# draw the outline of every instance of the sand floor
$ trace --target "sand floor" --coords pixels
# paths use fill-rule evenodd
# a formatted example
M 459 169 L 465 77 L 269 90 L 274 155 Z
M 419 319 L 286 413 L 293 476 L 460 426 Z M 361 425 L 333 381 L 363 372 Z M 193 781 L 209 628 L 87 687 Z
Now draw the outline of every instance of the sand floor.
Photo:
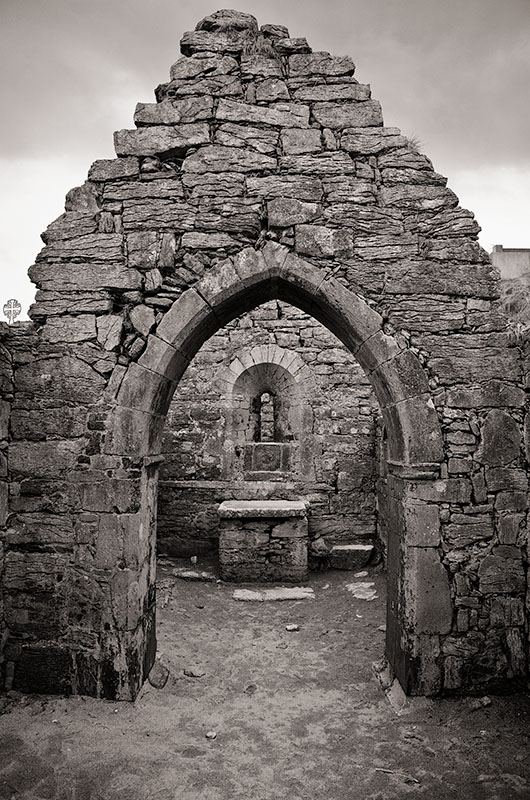
M 382 657 L 384 638 L 384 575 L 377 569 L 364 578 L 337 571 L 313 573 L 306 585 L 313 587 L 316 598 L 297 601 L 250 603 L 233 600 L 233 584 L 182 581 L 171 573 L 177 562 L 162 562 L 158 587 L 158 630 L 159 662 L 151 678 L 158 688 L 147 682 L 135 703 L 117 703 L 80 697 L 24 696 L 13 692 L 0 698 L 0 798 L 12 800 L 174 800 L 355 800 L 395 800 L 399 798 L 428 798 L 432 800 L 509 800 L 530 797 L 530 703 L 528 694 L 488 698 L 481 706 L 475 699 L 411 700 L 401 709 L 399 693 L 392 704 L 374 676 L 372 663 Z M 356 581 L 374 581 L 377 599 L 357 600 L 347 586 Z M 285 630 L 290 623 L 300 626 L 298 631 Z

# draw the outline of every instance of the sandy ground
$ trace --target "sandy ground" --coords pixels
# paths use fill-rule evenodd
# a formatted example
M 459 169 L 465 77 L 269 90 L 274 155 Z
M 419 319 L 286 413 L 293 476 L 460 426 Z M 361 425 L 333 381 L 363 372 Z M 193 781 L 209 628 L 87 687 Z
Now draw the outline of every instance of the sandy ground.
M 100 701 L 91 698 L 11 695 L 0 698 L 0 798 L 23 800 L 163 800 L 176 798 L 186 800 L 393 800 L 403 798 L 506 800 L 530 797 L 530 704 L 528 694 L 491 698 L 491 704 L 475 708 L 476 700 L 413 700 L 403 709 L 391 704 L 373 674 L 372 663 L 381 657 L 384 637 L 384 576 L 376 571 L 367 578 L 355 578 L 351 572 L 313 573 L 308 584 L 316 590 L 314 600 L 259 603 L 236 602 L 232 597 L 234 586 L 228 584 L 187 582 L 172 576 L 173 563 L 165 561 L 160 570 L 158 632 L 160 661 L 153 679 L 160 687 L 166 666 L 170 672 L 163 689 L 146 684 L 135 704 Z M 346 586 L 357 580 L 374 581 L 378 596 L 374 601 L 356 599 Z M 299 631 L 286 631 L 288 624 L 298 624 Z M 205 738 L 213 730 L 217 738 Z

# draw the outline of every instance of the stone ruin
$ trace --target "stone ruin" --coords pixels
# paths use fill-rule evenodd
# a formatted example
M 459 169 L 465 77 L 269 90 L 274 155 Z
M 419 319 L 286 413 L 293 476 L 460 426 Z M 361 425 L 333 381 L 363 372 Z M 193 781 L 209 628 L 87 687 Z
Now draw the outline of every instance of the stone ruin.
M 528 365 L 523 343 L 510 337 L 499 301 L 499 277 L 477 240 L 478 225 L 423 154 L 398 129 L 384 127 L 380 105 L 355 77 L 351 58 L 312 51 L 304 38 L 292 38 L 283 26 L 258 24 L 251 15 L 221 10 L 184 35 L 169 81 L 156 89 L 156 102 L 136 106 L 135 129 L 115 133 L 116 159 L 94 162 L 84 185 L 67 193 L 65 211 L 43 234 L 45 245 L 29 273 L 38 289 L 30 323 L 1 328 L 0 482 L 1 684 L 27 692 L 77 693 L 116 699 L 134 699 L 153 663 L 156 649 L 155 580 L 158 475 L 161 469 L 161 547 L 215 547 L 212 510 L 220 501 L 307 501 L 310 554 L 326 553 L 338 543 L 377 542 L 385 554 L 388 578 L 386 657 L 406 692 L 426 695 L 507 690 L 526 680 L 528 658 L 526 393 Z M 182 427 L 182 388 L 198 386 L 214 405 L 194 405 Z M 242 320 L 262 321 L 272 308 L 265 339 L 238 338 Z M 186 512 L 198 535 L 172 537 L 171 529 Z M 307 341 L 325 329 L 325 338 L 313 349 Z M 228 446 L 212 446 L 214 430 Z

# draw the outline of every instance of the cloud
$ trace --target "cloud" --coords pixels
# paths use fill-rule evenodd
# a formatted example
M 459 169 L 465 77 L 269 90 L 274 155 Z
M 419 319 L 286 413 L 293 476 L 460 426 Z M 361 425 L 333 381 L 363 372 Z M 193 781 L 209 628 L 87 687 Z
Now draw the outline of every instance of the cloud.
M 382 102 L 386 125 L 399 126 L 405 134 L 418 136 L 437 170 L 446 175 L 465 207 L 472 208 L 483 228 L 482 241 L 488 251 L 496 242 L 511 246 L 529 246 L 528 223 L 530 212 L 530 105 L 527 101 L 530 78 L 529 0 L 349 0 L 291 0 L 249 0 L 239 5 L 257 17 L 260 24 L 274 22 L 288 25 L 292 36 L 306 36 L 313 49 L 354 56 L 359 81 L 371 83 L 374 96 Z M 73 186 L 83 182 L 91 161 L 113 156 L 112 134 L 115 129 L 131 127 L 136 101 L 153 101 L 153 89 L 168 78 L 169 65 L 180 56 L 178 43 L 183 33 L 215 9 L 210 0 L 90 0 L 2 0 L 2 27 L 0 31 L 0 68 L 4 77 L 1 89 L 3 124 L 0 130 L 3 211 L 0 216 L 1 298 L 13 288 L 28 305 L 33 294 L 25 273 L 41 246 L 39 234 L 62 211 L 64 195 Z

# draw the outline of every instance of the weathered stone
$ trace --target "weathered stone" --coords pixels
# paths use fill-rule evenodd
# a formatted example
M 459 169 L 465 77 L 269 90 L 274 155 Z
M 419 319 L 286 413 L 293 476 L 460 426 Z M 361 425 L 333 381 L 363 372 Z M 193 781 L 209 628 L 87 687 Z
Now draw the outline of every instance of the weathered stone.
M 363 568 L 368 562 L 374 550 L 373 545 L 369 544 L 352 544 L 350 545 L 335 545 L 331 548 L 330 555 L 330 566 L 335 569 L 348 570 L 353 570 Z
M 225 32 L 195 31 L 193 32 L 186 32 L 181 39 L 180 46 L 182 54 L 188 56 L 205 51 L 208 53 L 217 52 L 236 54 L 242 53 L 246 40 L 245 36 L 240 33 L 235 31 Z
M 17 386 L 21 392 L 27 392 L 31 395 L 48 399 L 57 399 L 63 402 L 69 402 L 82 405 L 95 402 L 100 398 L 106 381 L 86 363 L 80 359 L 67 355 L 54 358 L 44 358 L 22 365 L 17 369 L 15 374 Z M 52 441 L 49 446 L 53 447 Z
M 353 237 L 350 231 L 315 225 L 302 225 L 296 225 L 295 232 L 295 249 L 299 253 L 316 257 L 325 257 L 346 258 L 352 255 L 353 251 Z
M 493 537 L 493 524 L 491 519 L 479 522 L 475 522 L 472 516 L 465 520 L 465 524 L 450 524 L 444 530 L 444 539 L 452 548 L 461 548 L 476 542 L 483 541 L 490 541 Z
M 182 166 L 183 172 L 205 173 L 226 172 L 241 172 L 266 171 L 274 169 L 277 164 L 275 159 L 257 152 L 247 151 L 242 151 L 236 148 L 217 145 L 210 145 L 201 149 L 186 158 Z
M 91 263 L 74 263 L 46 264 L 41 262 L 32 266 L 29 271 L 30 278 L 41 288 L 47 290 L 75 291 L 80 292 L 98 289 L 138 289 L 141 285 L 141 275 L 137 270 L 117 264 Z M 46 291 L 37 295 L 46 295 Z M 60 310 L 54 313 L 65 313 Z
M 196 199 L 202 197 L 214 196 L 216 197 L 225 196 L 229 197 L 243 195 L 245 179 L 242 174 L 234 173 L 212 172 L 201 173 L 187 172 L 182 175 L 182 183 L 190 192 L 191 199 Z
M 525 577 L 520 548 L 508 545 L 500 545 L 493 548 L 490 555 L 486 556 L 481 562 L 479 569 L 480 591 L 485 594 L 499 594 L 522 593 L 525 588 Z
M 195 229 L 200 230 L 220 231 L 248 236 L 252 238 L 257 238 L 261 230 L 261 206 L 256 203 L 226 199 L 222 201 L 212 200 L 209 204 L 199 211 L 195 220 Z
M 269 225 L 273 227 L 287 227 L 303 223 L 310 222 L 319 216 L 321 208 L 317 203 L 307 203 L 291 198 L 277 198 L 267 202 L 267 210 Z
M 380 170 L 382 181 L 385 186 L 391 186 L 397 184 L 404 184 L 413 185 L 417 184 L 426 185 L 436 185 L 445 186 L 448 180 L 443 176 L 432 171 L 412 169 L 401 167 L 399 168 L 388 168 Z
M 196 26 L 196 31 L 204 30 L 207 31 L 247 31 L 256 34 L 258 30 L 258 24 L 256 18 L 252 15 L 237 11 L 226 9 L 222 9 L 202 19 Z
M 319 152 L 322 150 L 321 134 L 319 130 L 313 129 L 287 129 L 282 130 L 280 140 L 284 154 L 291 155 Z
M 120 343 L 123 325 L 123 320 L 121 316 L 111 314 L 97 318 L 97 338 L 99 343 L 107 350 L 112 350 L 118 347 Z
M 265 24 L 260 27 L 260 32 L 268 38 L 276 39 L 277 38 L 283 39 L 284 38 L 289 38 L 289 30 L 285 26 L 276 24 Z
M 138 305 L 133 307 L 129 314 L 129 317 L 134 328 L 142 335 L 146 337 L 155 324 L 155 318 L 153 309 L 144 305 Z
M 521 469 L 512 469 L 504 467 L 493 467 L 491 468 L 486 468 L 486 482 L 488 490 L 492 492 L 511 490 L 526 492 L 528 489 L 528 478 L 526 472 Z
M 133 181 L 135 182 L 126 181 L 105 186 L 103 193 L 103 202 L 106 204 L 114 202 L 120 202 L 150 199 L 179 199 L 184 197 L 182 185 L 179 179 L 173 176 L 167 178 Z
M 63 316 L 53 317 L 48 320 L 44 330 L 44 336 L 48 341 L 55 342 L 66 342 L 71 343 L 84 341 L 96 338 L 96 334 L 95 315 L 80 314 L 76 316 Z
M 98 225 L 96 217 L 93 213 L 77 212 L 67 212 L 51 223 L 41 237 L 45 243 L 83 236 L 89 234 L 95 233 L 98 229 Z
M 363 126 L 344 129 L 341 139 L 341 148 L 349 152 L 364 154 L 376 154 L 389 148 L 402 147 L 406 141 L 398 128 L 378 127 Z
M 242 148 L 248 146 L 260 153 L 270 154 L 272 153 L 276 154 L 276 150 L 278 139 L 278 132 L 274 130 L 261 128 L 233 123 L 220 124 L 216 130 L 214 136 L 214 143 L 231 147 L 238 147 Z
M 144 284 L 146 292 L 155 292 L 158 288 L 162 286 L 163 282 L 163 276 L 159 269 L 153 268 L 146 273 L 145 278 L 145 282 Z
M 81 441 L 55 441 L 51 440 L 44 442 L 15 442 L 11 444 L 9 456 L 10 469 L 17 475 L 42 476 L 54 476 L 59 475 L 63 472 L 73 470 L 82 446 Z
M 112 310 L 112 299 L 108 293 L 91 291 L 90 293 L 76 292 L 70 292 L 38 291 L 36 295 L 36 303 L 31 306 L 29 312 L 30 318 L 34 320 L 42 320 L 49 316 L 71 313 L 106 313 Z
M 325 152 L 313 155 L 296 155 L 280 157 L 280 167 L 282 172 L 299 174 L 320 176 L 343 175 L 355 172 L 355 165 L 351 158 L 344 153 L 338 152 Z
M 499 409 L 493 409 L 487 414 L 482 431 L 482 441 L 479 451 L 479 456 L 483 463 L 493 466 L 503 466 L 514 463 L 517 465 L 520 459 L 521 435 L 517 422 L 507 413 Z
M 379 102 L 374 100 L 364 101 L 344 104 L 338 103 L 315 103 L 312 107 L 312 115 L 319 124 L 333 130 L 354 127 L 370 127 L 383 125 L 382 111 Z
M 268 103 L 285 100 L 290 100 L 289 92 L 285 82 L 274 77 L 264 79 L 256 87 L 256 101 L 259 102 Z
M 409 623 L 417 633 L 444 634 L 451 632 L 452 622 L 452 608 L 448 576 L 447 572 L 440 560 L 438 551 L 434 548 L 409 547 L 406 552 L 405 559 L 404 590 L 407 597 L 407 606 L 410 616 Z
M 468 290 L 465 282 L 473 279 L 473 291 L 475 295 L 487 298 L 494 297 L 498 291 L 492 278 L 490 270 L 480 265 L 474 267 L 455 264 L 433 263 L 423 259 L 419 259 L 401 264 L 397 264 L 388 276 L 388 283 L 386 289 L 390 294 L 404 295 L 409 294 L 430 294 L 441 295 L 466 296 Z M 480 378 L 486 381 L 493 376 L 484 375 Z
M 310 53 L 311 49 L 308 44 L 306 39 L 302 37 L 297 37 L 295 38 L 280 38 L 275 41 L 275 47 L 278 52 L 283 55 L 289 55 L 295 53 Z
M 349 202 L 359 204 L 367 203 L 371 204 L 375 202 L 376 194 L 373 184 L 365 180 L 352 175 L 345 175 L 338 171 L 333 177 L 325 177 L 323 181 L 323 186 L 327 201 L 330 204 Z M 328 215 L 333 216 L 333 206 L 331 206 Z M 349 168 L 348 161 L 343 165 Z M 344 172 L 349 171 L 345 168 Z M 355 170 L 348 170 L 352 172 Z
M 99 188 L 90 182 L 85 182 L 82 186 L 73 188 L 67 193 L 65 201 L 65 212 L 98 212 L 100 207 L 99 204 Z
M 410 184 L 396 184 L 392 186 L 381 186 L 381 197 L 385 205 L 390 206 L 398 206 L 404 209 L 412 209 L 428 211 L 430 210 L 434 211 L 456 207 L 458 203 L 458 199 L 452 191 L 442 186 L 425 186 Z
M 520 536 L 525 534 L 525 529 L 521 530 L 525 518 L 523 513 L 511 513 L 500 516 L 497 521 L 499 540 L 499 544 L 518 544 Z
M 342 84 L 322 84 L 302 86 L 294 91 L 294 96 L 296 100 L 311 102 L 328 102 L 348 100 L 353 101 L 364 101 L 370 99 L 370 86 L 356 83 L 344 83 Z
M 118 234 L 89 234 L 66 240 L 52 241 L 38 254 L 37 261 L 55 261 L 59 260 L 67 261 L 73 258 L 80 260 L 90 260 L 102 263 L 115 261 L 123 263 L 122 242 L 122 236 Z
M 278 59 L 261 54 L 254 54 L 252 55 L 243 55 L 241 61 L 241 73 L 242 77 L 253 77 L 257 76 L 265 78 L 270 77 L 282 77 L 281 65 Z
M 437 547 L 440 543 L 440 528 L 439 509 L 437 505 L 420 502 L 409 501 L 405 507 L 405 540 L 407 545 L 421 547 Z
M 227 248 L 232 251 L 241 247 L 238 241 L 227 234 L 221 233 L 185 233 L 182 238 L 182 247 L 192 249 L 218 249 Z
M 166 100 L 159 103 L 137 104 L 134 117 L 134 121 L 137 126 L 158 125 L 170 125 L 187 124 L 203 120 L 209 120 L 213 115 L 213 97 L 199 96 L 192 99 Z
M 230 100 L 220 99 L 216 113 L 216 119 L 221 120 L 240 123 L 263 124 L 273 126 L 292 128 L 307 128 L 309 121 L 309 107 L 301 104 L 280 104 L 273 107 L 255 106 L 240 102 Z
M 238 69 L 238 62 L 233 58 L 228 56 L 214 55 L 211 52 L 205 55 L 199 54 L 181 58 L 170 67 L 170 75 L 171 81 L 193 81 L 198 78 L 204 78 L 206 75 L 210 77 L 224 75 L 234 72 Z M 195 98 L 199 105 L 203 102 L 203 98 Z
M 205 96 L 239 98 L 243 96 L 243 88 L 238 76 L 234 74 L 215 74 L 216 70 L 203 78 L 191 81 L 182 81 L 176 80 L 159 86 L 155 91 L 155 95 L 158 102 L 168 99 L 172 100 L 188 96 L 193 99 L 200 95 Z
M 353 75 L 356 67 L 350 57 L 335 57 L 326 52 L 315 52 L 309 55 L 304 54 L 296 55 L 292 55 L 289 59 L 289 74 L 291 77 L 300 76 L 304 76 L 308 74 L 329 76 L 346 75 Z
M 132 232 L 128 232 L 126 236 L 127 259 L 129 265 L 141 270 L 146 270 L 154 268 L 158 262 L 160 249 L 160 234 L 155 231 L 147 230 L 149 231 Z
M 137 130 L 121 130 L 114 133 L 115 149 L 118 156 L 144 156 L 155 155 L 173 150 L 185 150 L 193 146 L 209 143 L 209 127 L 203 123 L 188 124 L 174 125 L 172 127 L 155 125 Z
M 156 200 L 152 199 L 133 203 L 126 202 L 123 211 L 123 226 L 126 231 L 137 229 L 145 230 L 169 228 L 180 231 L 192 230 L 194 225 L 196 210 L 193 206 L 183 201 L 168 199 L 162 199 Z
M 129 157 L 127 158 L 121 158 L 95 161 L 89 169 L 88 178 L 92 181 L 110 181 L 125 178 L 135 178 L 139 173 L 139 162 L 137 157 Z
M 319 201 L 322 197 L 322 183 L 318 178 L 309 176 L 297 175 L 271 175 L 263 177 L 246 177 L 246 183 L 248 194 L 266 198 L 294 198 L 303 201 Z
M 477 408 L 497 406 L 518 407 L 522 406 L 524 399 L 524 392 L 517 386 L 497 380 L 490 380 L 480 385 L 465 387 L 456 386 L 449 389 L 447 396 L 448 405 L 457 408 Z

